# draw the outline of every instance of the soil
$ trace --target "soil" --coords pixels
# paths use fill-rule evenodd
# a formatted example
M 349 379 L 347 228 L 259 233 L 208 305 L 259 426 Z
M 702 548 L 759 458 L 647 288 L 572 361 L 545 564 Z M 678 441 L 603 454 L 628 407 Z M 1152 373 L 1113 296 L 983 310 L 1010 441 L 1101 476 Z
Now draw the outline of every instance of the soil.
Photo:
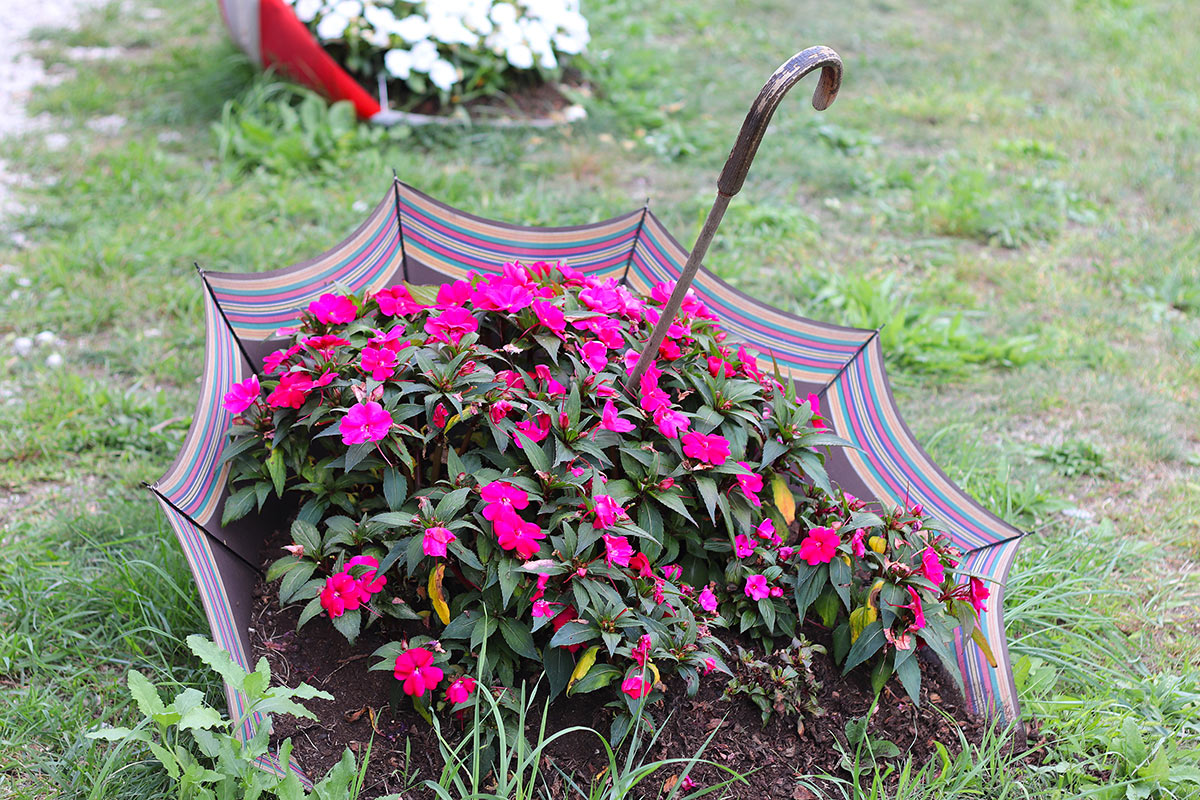
M 364 631 L 353 649 L 323 618 L 315 619 L 296 633 L 299 606 L 279 609 L 275 588 L 260 581 L 255 590 L 255 619 L 251 632 L 254 660 L 266 655 L 276 682 L 293 686 L 302 681 L 329 692 L 336 699 L 306 701 L 318 721 L 277 717 L 272 741 L 292 738 L 296 762 L 311 776 L 322 776 L 348 747 L 361 757 L 372 742 L 365 797 L 405 791 L 405 797 L 430 797 L 415 784 L 439 776 L 443 765 L 434 731 L 414 710 L 389 671 L 368 671 L 377 647 L 418 630 L 375 625 Z M 847 745 L 845 723 L 868 712 L 874 699 L 866 674 L 843 677 L 829 656 L 817 653 L 812 660 L 821 715 L 773 716 L 764 727 L 759 709 L 743 696 L 725 697 L 726 676 L 708 678 L 696 696 L 688 699 L 680 681 L 668 681 L 667 697 L 649 712 L 663 724 L 658 740 L 643 756 L 647 761 L 669 758 L 690 758 L 703 748 L 702 758 L 746 775 L 746 780 L 710 796 L 722 798 L 816 798 L 798 782 L 798 776 L 828 774 L 847 781 L 850 775 L 838 764 Z M 964 741 L 977 745 L 987 732 L 987 722 L 969 715 L 955 683 L 936 663 L 922 658 L 921 704 L 917 707 L 894 684 L 886 686 L 868 728 L 870 738 L 891 740 L 902 751 L 898 763 L 911 755 L 920 765 L 933 758 L 939 741 L 954 758 Z M 554 765 L 584 787 L 607 766 L 607 758 L 595 734 L 572 733 L 552 743 L 543 759 L 542 775 L 549 781 L 551 797 L 573 797 Z M 598 693 L 556 700 L 549 708 L 547 733 L 584 724 L 606 736 L 613 716 Z M 645 796 L 653 797 L 679 780 L 680 766 L 667 767 L 644 784 Z M 688 774 L 699 786 L 712 785 L 729 777 L 712 764 L 697 764 Z M 813 625 L 802 631 L 812 642 L 829 646 L 827 632 Z M 461 721 L 444 719 L 451 742 L 466 731 Z M 753 643 L 729 635 L 727 642 L 751 648 Z M 1010 744 L 1020 752 L 1032 744 L 1024 740 Z

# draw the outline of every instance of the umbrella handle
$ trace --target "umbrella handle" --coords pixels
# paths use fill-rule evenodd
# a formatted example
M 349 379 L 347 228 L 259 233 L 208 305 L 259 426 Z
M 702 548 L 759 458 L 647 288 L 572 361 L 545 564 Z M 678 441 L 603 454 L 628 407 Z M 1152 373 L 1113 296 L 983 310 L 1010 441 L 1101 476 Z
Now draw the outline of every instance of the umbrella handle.
M 842 62 L 837 53 L 828 47 L 819 46 L 802 50 L 777 69 L 761 90 L 745 119 L 737 139 L 718 180 L 718 193 L 673 291 L 632 372 L 628 389 L 632 394 L 639 390 L 641 378 L 655 357 L 694 277 L 731 199 L 741 188 L 773 114 L 786 93 L 806 75 L 818 68 L 823 69 L 812 99 L 815 110 L 826 110 L 836 98 L 842 78 Z

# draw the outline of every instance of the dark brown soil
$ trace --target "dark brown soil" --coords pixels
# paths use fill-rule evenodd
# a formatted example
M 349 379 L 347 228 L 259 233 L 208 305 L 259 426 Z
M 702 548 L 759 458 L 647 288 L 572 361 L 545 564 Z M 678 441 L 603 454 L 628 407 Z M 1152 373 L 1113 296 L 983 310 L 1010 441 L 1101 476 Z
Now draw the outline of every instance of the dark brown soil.
M 390 671 L 368 671 L 372 652 L 384 643 L 418 631 L 370 627 L 353 648 L 321 617 L 295 632 L 299 607 L 279 609 L 274 588 L 261 583 L 256 588 L 255 622 L 251 630 L 254 660 L 265 654 L 277 682 L 294 685 L 302 681 L 333 694 L 335 700 L 306 702 L 320 721 L 280 718 L 275 721 L 275 741 L 292 737 L 295 760 L 313 776 L 322 776 L 348 747 L 361 756 L 373 739 L 365 798 L 409 789 L 409 797 L 427 796 L 410 788 L 417 782 L 437 778 L 443 768 L 435 735 L 403 695 L 394 695 L 396 683 Z M 823 715 L 803 717 L 798 734 L 797 718 L 775 716 L 763 727 L 758 708 L 743 697 L 726 698 L 723 694 L 727 678 L 715 675 L 703 683 L 697 697 L 687 698 L 679 681 L 670 682 L 667 698 L 650 712 L 664 726 L 654 748 L 643 754 L 646 761 L 692 756 L 704 747 L 702 757 L 750 777 L 711 796 L 725 798 L 814 798 L 797 781 L 798 776 L 827 773 L 848 780 L 837 744 L 846 745 L 845 722 L 868 713 L 874 698 L 865 674 L 843 678 L 829 657 L 817 654 L 813 661 Z M 889 739 L 921 765 L 934 756 L 937 741 L 953 755 L 960 750 L 960 732 L 970 744 L 982 741 L 987 723 L 968 715 L 955 683 L 937 666 L 923 660 L 921 702 L 918 708 L 893 684 L 886 687 L 868 729 L 870 737 Z M 542 773 L 550 782 L 552 797 L 573 797 L 550 760 L 584 787 L 608 765 L 601 743 L 594 734 L 570 734 L 549 746 Z M 549 708 L 549 732 L 585 724 L 607 737 L 612 716 L 599 699 L 599 694 L 559 699 Z M 699 785 L 711 785 L 727 777 L 712 765 L 700 764 L 689 773 Z M 666 781 L 678 780 L 680 767 L 666 769 L 645 784 L 646 796 L 656 797 Z M 466 730 L 460 720 L 442 720 L 453 740 Z M 812 641 L 821 643 L 827 636 L 817 627 L 804 631 Z M 751 642 L 728 639 L 749 648 Z M 1012 744 L 1025 750 L 1025 741 Z

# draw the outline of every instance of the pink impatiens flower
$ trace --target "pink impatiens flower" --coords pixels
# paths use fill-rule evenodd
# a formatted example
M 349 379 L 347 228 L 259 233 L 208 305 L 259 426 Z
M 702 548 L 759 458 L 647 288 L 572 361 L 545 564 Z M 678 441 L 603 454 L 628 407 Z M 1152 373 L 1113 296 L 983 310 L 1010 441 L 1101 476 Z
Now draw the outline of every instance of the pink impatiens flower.
M 823 429 L 826 427 L 822 417 L 820 415 L 820 401 L 816 394 L 810 393 L 807 398 L 807 402 L 813 415 L 812 423 L 815 429 Z
M 636 426 L 631 422 L 620 417 L 615 404 L 609 399 L 605 404 L 600 425 L 601 428 L 619 433 L 624 433 L 634 430 Z
M 333 350 L 341 346 L 350 345 L 349 341 L 339 336 L 333 335 L 323 335 L 304 339 L 302 343 L 304 346 L 320 354 L 325 358 L 329 358 Z
M 722 464 L 729 458 L 730 452 L 728 442 L 724 437 L 716 434 L 701 434 L 697 432 L 688 432 L 682 436 L 683 450 L 686 455 L 699 461 L 715 466 Z
M 743 534 L 738 534 L 735 538 L 735 556 L 740 559 L 745 558 L 753 554 L 756 545 L 753 540 Z
M 549 415 L 544 413 L 539 413 L 534 420 L 525 420 L 516 424 L 517 430 L 531 441 L 535 443 L 541 442 L 549 433 L 552 421 Z M 514 435 L 514 439 L 518 448 L 523 448 L 524 444 L 520 436 Z
M 522 560 L 530 560 L 540 549 L 539 541 L 546 538 L 546 533 L 535 523 L 523 521 L 511 508 L 501 506 L 504 511 L 492 520 L 498 542 L 502 549 L 515 551 Z
M 464 675 L 453 682 L 447 688 L 445 694 L 447 701 L 456 704 L 466 702 L 478 684 L 472 677 Z
M 748 463 L 739 461 L 738 464 L 748 473 L 736 475 L 736 479 L 742 492 L 754 507 L 761 507 L 761 501 L 757 493 L 763 489 L 763 481 L 761 476 L 753 472 Z
M 355 404 L 342 419 L 339 426 L 343 444 L 350 445 L 371 441 L 379 441 L 386 437 L 393 425 L 393 418 L 378 402 L 369 401 Z
M 597 495 L 595 499 L 594 511 L 596 528 L 607 529 L 612 527 L 618 519 L 627 515 L 625 511 L 610 495 Z
M 361 350 L 360 368 L 371 376 L 372 380 L 383 381 L 392 377 L 395 372 L 398 362 L 397 353 L 392 349 L 367 346 Z
M 323 609 L 333 618 L 340 617 L 345 611 L 358 609 L 361 604 L 369 599 L 369 595 L 347 570 L 328 577 L 326 583 L 320 594 L 320 603 Z
M 986 611 L 986 601 L 990 595 L 990 592 L 979 578 L 972 577 L 970 580 L 970 600 L 972 605 L 977 612 Z
M 944 568 L 936 551 L 927 546 L 923 551 L 921 556 L 922 562 L 922 572 L 926 579 L 936 586 L 940 586 L 943 582 L 945 578 L 945 573 Z
M 381 313 L 387 316 L 407 316 L 426 308 L 414 300 L 406 287 L 402 286 L 394 286 L 381 290 L 373 295 L 379 306 Z
M 925 628 L 926 623 L 921 600 L 916 590 L 910 586 L 905 586 L 912 600 L 910 604 L 898 607 L 911 609 L 914 614 L 914 622 L 909 626 L 908 631 L 915 631 Z
M 631 675 L 624 680 L 621 685 L 621 690 L 626 694 L 633 699 L 639 699 L 646 695 L 650 692 L 651 686 L 651 682 L 637 675 Z
M 698 597 L 698 602 L 702 609 L 710 613 L 716 613 L 718 606 L 718 602 L 715 594 L 711 591 L 710 587 L 706 586 L 701 591 Z
M 347 570 L 359 566 L 369 567 L 356 580 L 363 593 L 363 602 L 369 601 L 370 595 L 380 592 L 388 581 L 385 576 L 377 575 L 376 571 L 379 563 L 377 559 L 371 556 L 359 555 L 351 558 L 347 563 Z
M 666 406 L 661 406 L 654 413 L 654 421 L 662 435 L 667 438 L 676 438 L 690 427 L 690 419 L 682 412 L 673 410 Z
M 852 536 L 851 541 L 851 546 L 853 554 L 856 558 L 864 558 L 866 553 L 865 540 L 865 536 L 866 530 L 863 528 L 858 528 Z
M 277 408 L 285 407 L 299 409 L 304 403 L 312 387 L 311 377 L 301 372 L 289 372 L 281 376 L 279 384 L 267 397 L 267 405 Z
M 599 341 L 590 341 L 583 344 L 581 351 L 581 357 L 591 370 L 598 372 L 603 370 L 608 364 L 607 346 L 603 343 Z
M 353 321 L 357 315 L 357 306 L 346 296 L 327 293 L 322 295 L 319 299 L 311 302 L 308 307 L 308 311 L 314 315 L 321 322 L 327 324 L 343 324 Z
M 449 417 L 449 413 L 443 404 L 439 403 L 434 410 L 432 417 L 433 426 L 439 430 L 444 428 Z
M 232 386 L 229 392 L 224 395 L 223 406 L 226 410 L 234 414 L 239 414 L 247 409 L 257 401 L 261 393 L 260 383 L 256 375 L 252 375 L 247 379 Z
M 770 592 L 765 575 L 755 574 L 747 577 L 746 584 L 744 588 L 745 595 L 756 601 L 768 598 L 770 596 Z
M 457 346 L 464 335 L 478 331 L 478 320 L 467 310 L 457 306 L 452 306 L 436 316 L 428 318 L 424 326 L 425 331 L 430 334 L 430 342 L 444 342 Z
M 489 505 L 485 507 L 483 514 L 486 519 L 493 520 L 500 514 L 504 513 L 501 507 L 506 506 L 510 509 L 521 510 L 527 508 L 529 504 L 528 495 L 525 491 L 508 483 L 500 481 L 492 481 L 481 489 L 481 498 Z
M 773 518 L 768 517 L 761 522 L 757 527 L 755 532 L 758 537 L 764 540 L 770 541 L 775 544 L 780 544 L 783 540 L 777 535 Z
M 831 528 L 825 527 L 815 527 L 810 529 L 806 538 L 800 542 L 799 551 L 799 556 L 811 566 L 830 563 L 836 553 L 836 549 L 840 542 L 840 538 L 837 532 Z
M 421 697 L 427 690 L 432 691 L 443 678 L 443 670 L 433 665 L 434 655 L 424 648 L 412 648 L 400 654 L 396 658 L 394 669 L 394 677 L 403 682 L 403 691 L 410 696 Z
M 606 535 L 603 538 L 606 550 L 605 561 L 610 567 L 614 565 L 628 567 L 634 552 L 627 538 L 623 536 Z
M 425 529 L 423 540 L 423 551 L 426 556 L 443 557 L 447 555 L 447 547 L 448 543 L 455 541 L 457 537 L 453 532 L 443 526 L 436 526 Z
M 561 309 L 549 302 L 535 299 L 532 304 L 538 323 L 560 337 L 564 334 L 566 325 L 565 317 Z

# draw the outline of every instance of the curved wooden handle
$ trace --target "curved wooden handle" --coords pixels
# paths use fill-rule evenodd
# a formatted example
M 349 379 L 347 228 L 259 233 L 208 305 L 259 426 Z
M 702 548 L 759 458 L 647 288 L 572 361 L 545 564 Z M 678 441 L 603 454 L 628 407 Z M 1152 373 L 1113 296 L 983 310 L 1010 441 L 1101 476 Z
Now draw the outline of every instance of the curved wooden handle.
M 840 87 L 843 71 L 842 61 L 835 51 L 828 47 L 816 46 L 796 54 L 778 69 L 766 83 L 748 112 L 738 137 L 718 180 L 718 191 L 729 198 L 740 191 L 765 132 L 776 109 L 788 91 L 805 76 L 819 67 L 822 73 L 812 99 L 813 108 L 820 111 L 829 107 L 835 100 Z

